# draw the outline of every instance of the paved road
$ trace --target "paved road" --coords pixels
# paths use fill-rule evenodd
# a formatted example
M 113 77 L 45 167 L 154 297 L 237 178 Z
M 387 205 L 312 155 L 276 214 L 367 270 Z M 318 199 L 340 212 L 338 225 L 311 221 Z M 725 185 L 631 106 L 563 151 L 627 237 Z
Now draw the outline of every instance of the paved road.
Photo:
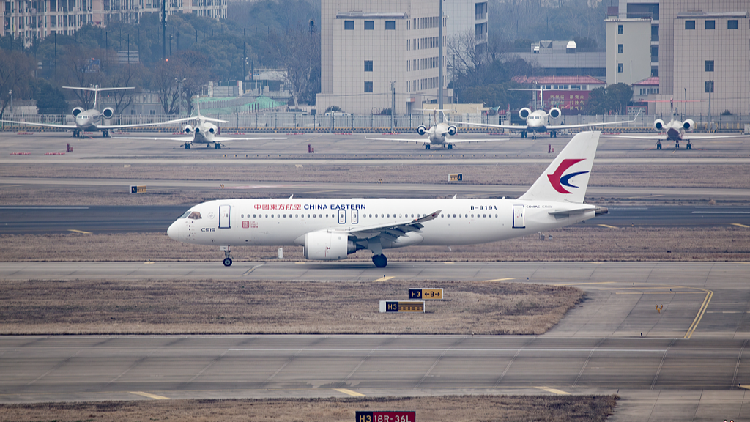
M 180 205 L 174 206 L 0 206 L 0 234 L 42 234 L 65 233 L 75 230 L 97 233 L 149 232 L 164 232 L 168 226 L 189 207 Z M 582 225 L 601 224 L 611 226 L 693 227 L 738 225 L 750 226 L 750 208 L 733 207 L 657 206 L 655 207 L 611 207 L 610 212 Z

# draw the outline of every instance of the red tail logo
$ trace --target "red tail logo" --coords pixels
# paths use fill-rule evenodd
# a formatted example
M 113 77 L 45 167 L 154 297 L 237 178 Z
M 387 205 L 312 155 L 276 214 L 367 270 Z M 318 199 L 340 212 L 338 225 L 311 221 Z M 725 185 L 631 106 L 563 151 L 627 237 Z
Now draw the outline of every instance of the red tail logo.
M 586 159 L 564 159 L 553 173 L 547 175 L 553 188 L 560 193 L 572 193 L 563 187 L 563 185 L 575 188 L 579 188 L 569 183 L 570 179 L 578 175 L 588 173 L 588 171 L 583 171 L 564 175 L 565 171 L 575 164 Z

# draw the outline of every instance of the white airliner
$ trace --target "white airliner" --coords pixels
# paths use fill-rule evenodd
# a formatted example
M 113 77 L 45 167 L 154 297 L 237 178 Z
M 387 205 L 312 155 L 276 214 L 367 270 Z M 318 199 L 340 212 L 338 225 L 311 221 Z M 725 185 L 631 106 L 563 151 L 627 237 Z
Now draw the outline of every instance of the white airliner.
M 561 115 L 561 110 L 558 108 L 552 108 L 548 114 L 543 109 L 532 111 L 528 108 L 522 108 L 519 112 L 519 116 L 528 123 L 524 125 L 499 124 L 498 125 L 460 122 L 450 122 L 450 123 L 462 125 L 488 127 L 521 131 L 521 138 L 528 138 L 528 133 L 532 133 L 532 139 L 536 139 L 536 134 L 549 132 L 551 137 L 557 137 L 557 131 L 561 130 L 579 128 L 591 128 L 601 126 L 609 126 L 632 122 L 636 119 L 627 121 L 607 122 L 572 125 L 558 124 L 552 124 L 553 119 L 558 119 Z
M 194 124 L 188 124 L 184 126 L 182 131 L 185 135 L 177 137 L 140 137 L 118 136 L 118 138 L 132 139 L 165 140 L 170 140 L 184 142 L 184 149 L 190 149 L 192 144 L 204 144 L 208 149 L 213 145 L 215 149 L 220 149 L 223 142 L 242 140 L 282 140 L 288 138 L 280 137 L 232 137 L 220 136 L 220 128 L 212 123 L 228 123 L 228 121 L 207 117 L 202 115 L 196 102 L 197 115 L 186 118 L 176 119 L 167 123 L 194 122 Z
M 376 267 L 385 267 L 388 262 L 382 250 L 412 245 L 452 245 L 487 243 L 549 230 L 581 222 L 594 217 L 597 207 L 583 203 L 598 142 L 601 132 L 584 132 L 576 135 L 526 193 L 517 199 L 254 199 L 229 199 L 204 202 L 189 209 L 168 228 L 168 237 L 182 242 L 206 245 L 218 245 L 225 253 L 224 266 L 232 265 L 231 246 L 244 245 L 301 245 L 306 259 L 321 260 L 338 260 L 365 248 L 373 253 L 372 259 Z
M 457 126 L 441 122 L 429 128 L 421 124 L 417 129 L 417 133 L 421 136 L 427 135 L 427 139 L 403 138 L 384 137 L 372 138 L 368 137 L 365 139 L 376 140 L 383 140 L 407 142 L 413 142 L 422 143 L 426 149 L 431 149 L 431 146 L 438 145 L 452 149 L 456 143 L 480 142 L 503 141 L 507 141 L 509 138 L 460 138 L 456 139 L 448 138 L 448 136 L 455 136 L 457 133 Z
M 109 119 L 113 117 L 115 110 L 111 108 L 104 108 L 101 112 L 97 110 L 97 106 L 98 92 L 102 91 L 121 90 L 131 90 L 135 87 L 118 87 L 110 88 L 88 87 L 78 87 L 62 86 L 62 88 L 69 89 L 94 91 L 94 99 L 93 108 L 86 110 L 80 107 L 76 107 L 71 111 L 75 119 L 75 124 L 71 125 L 65 124 L 53 124 L 0 120 L 1 122 L 32 126 L 72 129 L 73 133 L 73 137 L 82 137 L 83 131 L 102 131 L 102 137 L 109 137 L 109 130 L 114 129 L 137 127 L 163 125 L 171 122 L 163 122 L 142 124 L 120 125 L 109 125 L 103 124 L 105 119 Z

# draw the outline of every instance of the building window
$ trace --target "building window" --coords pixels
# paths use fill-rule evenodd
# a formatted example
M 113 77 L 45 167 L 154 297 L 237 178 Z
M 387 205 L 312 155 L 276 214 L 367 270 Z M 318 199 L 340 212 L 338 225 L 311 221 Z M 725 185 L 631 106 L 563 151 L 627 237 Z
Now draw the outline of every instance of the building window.
M 623 29 L 623 25 L 618 25 L 617 33 L 619 34 L 623 34 L 624 33 Z
M 714 92 L 714 81 L 705 81 L 705 92 L 709 93 Z
M 618 44 L 618 53 L 623 53 L 623 44 Z
M 367 30 L 374 30 L 374 21 L 364 21 L 364 29 Z
M 364 68 L 365 72 L 373 72 L 373 61 L 369 60 L 371 61 L 365 61 L 364 64 Z
M 658 25 L 652 25 L 651 30 L 651 41 L 659 41 L 659 29 Z
M 712 60 L 706 60 L 705 63 L 705 71 L 708 72 L 713 72 L 714 70 L 714 61 Z
M 395 30 L 396 28 L 396 22 L 394 21 L 385 21 L 385 29 L 388 30 Z
M 617 73 L 623 73 L 624 67 L 622 63 L 618 63 L 617 68 Z
M 710 29 L 711 30 L 715 29 L 715 23 L 717 23 L 713 20 L 709 20 L 705 21 L 705 29 L 708 30 Z
M 727 23 L 727 29 L 738 29 L 738 20 L 728 20 Z
M 364 84 L 364 92 L 373 92 L 373 81 L 365 81 Z
M 354 21 L 344 21 L 344 29 L 347 30 L 354 30 Z
M 695 21 L 693 20 L 689 20 L 685 21 L 685 29 L 688 30 L 694 30 L 695 28 Z

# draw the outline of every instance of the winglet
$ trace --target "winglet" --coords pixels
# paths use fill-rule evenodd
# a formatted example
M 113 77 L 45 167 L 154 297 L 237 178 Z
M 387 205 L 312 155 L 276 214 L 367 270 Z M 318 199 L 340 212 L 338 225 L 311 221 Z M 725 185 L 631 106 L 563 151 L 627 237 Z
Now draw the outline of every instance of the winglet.
M 423 217 L 415 219 L 414 222 L 419 223 L 421 223 L 433 220 L 437 218 L 442 211 L 443 210 L 438 210 L 434 212 Z

